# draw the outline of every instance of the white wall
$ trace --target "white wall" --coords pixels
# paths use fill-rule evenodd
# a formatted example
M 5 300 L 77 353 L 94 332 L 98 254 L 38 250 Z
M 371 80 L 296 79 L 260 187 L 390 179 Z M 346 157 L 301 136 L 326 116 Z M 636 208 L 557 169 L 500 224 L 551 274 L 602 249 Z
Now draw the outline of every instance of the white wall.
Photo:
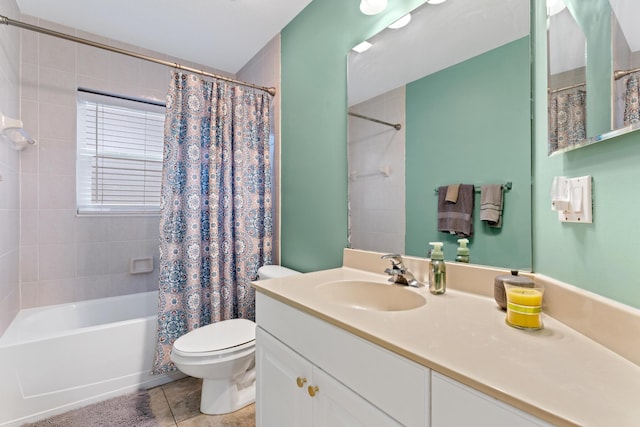
M 19 152 L 12 149 L 6 138 L 0 137 L 0 315 L 0 334 L 4 331 L 17 312 L 20 307 L 19 283 Z M 19 97 L 19 68 L 20 54 L 19 45 L 20 31 L 16 28 L 11 28 L 2 24 L 0 28 L 0 112 L 12 118 L 20 118 Z M 0 5 L 0 14 L 15 19 L 20 15 L 15 0 L 1 0 Z
M 405 253 L 405 88 L 401 87 L 351 107 L 349 111 L 391 123 L 399 123 L 403 126 L 399 132 L 390 127 L 359 118 L 349 116 L 348 160 L 350 174 L 357 174 L 349 178 L 350 209 L 351 215 L 351 247 L 357 249 Z M 383 167 L 388 167 L 391 173 L 387 178 L 377 171 Z M 372 176 L 357 176 L 363 174 Z

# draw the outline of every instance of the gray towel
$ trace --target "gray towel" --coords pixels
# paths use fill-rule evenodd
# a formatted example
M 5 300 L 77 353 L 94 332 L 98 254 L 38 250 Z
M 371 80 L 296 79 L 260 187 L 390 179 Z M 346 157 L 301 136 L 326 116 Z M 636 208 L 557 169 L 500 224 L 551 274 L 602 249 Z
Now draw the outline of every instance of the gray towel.
M 503 198 L 503 186 L 499 184 L 492 184 L 490 185 L 483 185 L 481 188 L 481 196 L 480 219 L 481 221 L 485 221 L 490 227 L 500 228 L 502 224 Z
M 473 213 L 475 194 L 475 190 L 474 185 L 464 184 L 460 184 L 456 203 L 452 203 L 445 200 L 448 186 L 442 186 L 438 188 L 438 222 L 437 220 L 438 231 L 448 232 L 456 235 L 460 237 L 469 237 L 473 235 Z

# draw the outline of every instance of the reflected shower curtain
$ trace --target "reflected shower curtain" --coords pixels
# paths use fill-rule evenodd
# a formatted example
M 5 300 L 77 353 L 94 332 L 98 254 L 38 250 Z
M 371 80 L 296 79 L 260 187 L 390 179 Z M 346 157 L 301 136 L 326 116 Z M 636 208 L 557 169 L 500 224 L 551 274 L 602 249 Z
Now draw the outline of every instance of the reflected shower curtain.
M 572 146 L 586 138 L 586 92 L 582 89 L 571 89 L 573 90 L 559 92 L 551 94 L 549 102 L 549 153 Z
M 195 75 L 173 73 L 167 97 L 163 172 L 161 198 L 159 303 L 158 316 L 158 341 L 153 373 L 163 373 L 176 369 L 169 357 L 173 342 L 182 335 L 201 326 L 231 318 L 255 319 L 254 292 L 249 281 L 257 279 L 257 270 L 262 265 L 271 263 L 272 252 L 271 169 L 269 153 L 269 94 L 222 81 L 208 82 Z
M 632 74 L 627 80 L 626 84 L 625 101 L 623 124 L 625 126 L 640 122 L 640 92 L 639 87 L 638 74 Z

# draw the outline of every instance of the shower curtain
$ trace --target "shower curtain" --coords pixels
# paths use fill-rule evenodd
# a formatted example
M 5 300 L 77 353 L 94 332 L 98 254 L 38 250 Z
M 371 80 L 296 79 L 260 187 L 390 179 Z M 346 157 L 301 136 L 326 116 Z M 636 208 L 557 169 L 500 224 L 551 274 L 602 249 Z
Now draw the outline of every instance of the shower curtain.
M 182 335 L 201 326 L 232 318 L 255 318 L 254 293 L 249 281 L 257 279 L 257 270 L 261 265 L 272 263 L 272 212 L 269 125 L 270 96 L 264 92 L 221 81 L 205 81 L 197 76 L 174 72 L 172 76 L 167 99 L 165 126 L 164 160 L 161 196 L 159 304 L 158 315 L 158 341 L 153 373 L 163 373 L 176 369 L 169 357 L 173 342 Z
M 640 122 L 640 92 L 639 88 L 638 73 L 631 75 L 627 80 L 626 84 L 624 116 L 623 121 L 624 126 L 632 125 L 632 124 Z
M 549 154 L 561 149 L 573 146 L 577 143 L 586 139 L 586 90 L 578 88 L 560 92 L 552 93 L 550 97 L 549 106 L 550 110 L 549 115 L 550 120 L 549 127 Z

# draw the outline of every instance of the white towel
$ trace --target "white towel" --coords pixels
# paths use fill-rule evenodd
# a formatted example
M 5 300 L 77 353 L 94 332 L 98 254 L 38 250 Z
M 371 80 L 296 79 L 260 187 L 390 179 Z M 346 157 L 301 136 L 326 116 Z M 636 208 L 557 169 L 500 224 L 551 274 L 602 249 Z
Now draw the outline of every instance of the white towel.
M 482 221 L 486 221 L 489 226 L 495 228 L 500 228 L 502 225 L 503 197 L 503 187 L 499 184 L 491 184 L 481 186 L 481 196 L 480 219 Z

